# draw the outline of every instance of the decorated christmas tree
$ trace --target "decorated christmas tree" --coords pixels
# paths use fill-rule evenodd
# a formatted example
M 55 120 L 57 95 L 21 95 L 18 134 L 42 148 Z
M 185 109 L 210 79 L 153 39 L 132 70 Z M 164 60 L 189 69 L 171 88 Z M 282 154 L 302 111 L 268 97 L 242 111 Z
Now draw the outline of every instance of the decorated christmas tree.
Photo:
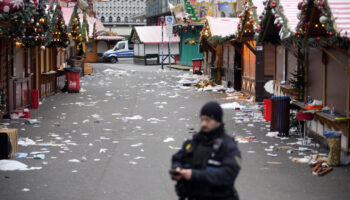
M 55 8 L 54 14 L 52 19 L 51 28 L 51 32 L 50 34 L 52 38 L 52 40 L 49 46 L 52 47 L 58 47 L 65 48 L 70 44 L 69 35 L 67 31 L 67 27 L 65 24 L 64 19 L 63 19 L 60 5 L 57 5 L 56 10 Z
M 71 32 L 71 36 L 74 42 L 80 43 L 82 39 L 82 36 L 80 28 L 81 28 L 81 24 L 79 19 L 78 10 L 78 6 L 75 6 L 72 15 L 68 28 L 68 31 Z

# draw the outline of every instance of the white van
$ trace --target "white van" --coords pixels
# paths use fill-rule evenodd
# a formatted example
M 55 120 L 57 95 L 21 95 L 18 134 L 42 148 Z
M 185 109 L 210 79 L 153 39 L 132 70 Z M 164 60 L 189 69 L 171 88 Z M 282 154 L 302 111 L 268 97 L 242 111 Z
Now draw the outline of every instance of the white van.
M 103 59 L 108 62 L 115 63 L 118 61 L 118 58 L 122 58 L 133 57 L 134 53 L 134 44 L 130 43 L 126 40 L 122 41 L 119 41 L 113 48 L 113 49 L 108 50 L 103 53 Z

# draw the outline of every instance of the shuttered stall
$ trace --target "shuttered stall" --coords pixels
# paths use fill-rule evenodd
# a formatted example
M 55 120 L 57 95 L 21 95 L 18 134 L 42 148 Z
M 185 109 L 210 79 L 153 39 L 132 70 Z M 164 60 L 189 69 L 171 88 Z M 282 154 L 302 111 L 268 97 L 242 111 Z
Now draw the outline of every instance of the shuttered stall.
M 275 45 L 274 45 L 270 43 L 265 43 L 264 46 L 264 75 L 268 77 L 271 76 L 273 80 L 275 78 L 276 62 L 276 49 Z
M 342 66 L 341 66 L 332 59 L 328 58 L 327 71 L 327 79 L 326 84 L 327 82 L 326 97 L 326 102 L 328 106 L 333 105 L 334 105 L 335 109 L 335 111 L 341 113 L 341 114 L 345 114 L 346 108 L 346 97 L 347 91 L 346 87 L 347 76 L 346 72 Z M 336 58 L 340 60 L 343 63 L 347 63 L 347 57 L 340 53 L 339 51 L 331 50 L 331 53 L 336 56 Z M 322 71 L 321 69 L 320 67 L 320 71 Z
M 308 70 L 308 75 L 307 80 L 308 80 L 307 84 L 308 90 L 308 95 L 312 97 L 311 98 L 319 100 L 322 100 L 323 94 L 323 80 L 322 59 L 322 53 L 319 49 L 311 48 L 309 50 L 309 56 L 308 61 L 309 59 Z

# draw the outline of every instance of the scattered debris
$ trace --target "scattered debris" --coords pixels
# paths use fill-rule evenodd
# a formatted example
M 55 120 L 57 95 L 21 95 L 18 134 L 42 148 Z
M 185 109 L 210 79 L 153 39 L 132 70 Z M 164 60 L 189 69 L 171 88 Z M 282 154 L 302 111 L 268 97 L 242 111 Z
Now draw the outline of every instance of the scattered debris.
M 5 160 L 0 160 L 0 171 L 17 171 L 15 170 L 22 171 L 35 170 L 39 170 L 43 168 L 41 167 L 33 167 L 27 168 L 29 167 L 25 164 L 15 160 L 9 160 L 3 159 Z
M 271 161 L 267 162 L 267 164 L 274 165 L 281 165 L 283 163 L 279 162 L 276 162 Z
M 31 145 L 35 145 L 36 143 L 36 142 L 28 138 L 19 138 L 18 141 L 18 145 L 27 147 L 27 146 Z
M 167 138 L 162 141 L 165 142 L 165 143 L 175 141 L 175 139 L 170 137 Z

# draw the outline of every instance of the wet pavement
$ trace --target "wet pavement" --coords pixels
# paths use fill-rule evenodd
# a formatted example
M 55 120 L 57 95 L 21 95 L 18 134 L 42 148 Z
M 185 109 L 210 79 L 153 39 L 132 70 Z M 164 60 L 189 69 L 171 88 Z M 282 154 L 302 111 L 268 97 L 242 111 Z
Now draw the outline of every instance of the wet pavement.
M 199 91 L 193 87 L 183 87 L 177 83 L 185 72 L 167 69 L 162 71 L 159 66 L 141 66 L 133 65 L 131 60 L 122 60 L 116 64 L 93 64 L 95 72 L 93 76 L 86 76 L 82 78 L 80 94 L 59 94 L 43 99 L 39 109 L 31 111 L 32 118 L 40 120 L 39 124 L 26 124 L 24 120 L 1 120 L 9 127 L 19 128 L 19 137 L 32 139 L 32 144 L 27 146 L 19 145 L 19 152 L 28 153 L 28 157 L 12 159 L 36 168 L 25 171 L 0 171 L 0 199 L 113 199 L 132 200 L 177 199 L 173 187 L 174 183 L 169 179 L 168 172 L 171 154 L 175 153 L 185 139 L 190 137 L 193 129 L 199 130 L 199 110 L 204 103 L 211 100 L 216 100 L 222 103 L 231 103 L 222 92 Z M 350 199 L 350 174 L 349 167 L 339 167 L 323 177 L 312 176 L 312 170 L 305 164 L 293 163 L 289 157 L 301 157 L 316 153 L 327 153 L 327 151 L 316 147 L 309 151 L 294 152 L 290 154 L 284 149 L 277 150 L 279 146 L 285 146 L 298 141 L 294 138 L 289 139 L 265 137 L 269 130 L 268 123 L 264 122 L 258 112 L 256 105 L 248 105 L 247 109 L 254 112 L 248 113 L 226 109 L 224 118 L 228 134 L 251 138 L 247 143 L 239 143 L 243 159 L 242 170 L 235 185 L 242 200 L 257 199 L 261 200 L 318 199 Z M 45 159 L 32 159 L 36 155 L 45 155 Z M 23 142 L 28 145 L 28 140 Z

